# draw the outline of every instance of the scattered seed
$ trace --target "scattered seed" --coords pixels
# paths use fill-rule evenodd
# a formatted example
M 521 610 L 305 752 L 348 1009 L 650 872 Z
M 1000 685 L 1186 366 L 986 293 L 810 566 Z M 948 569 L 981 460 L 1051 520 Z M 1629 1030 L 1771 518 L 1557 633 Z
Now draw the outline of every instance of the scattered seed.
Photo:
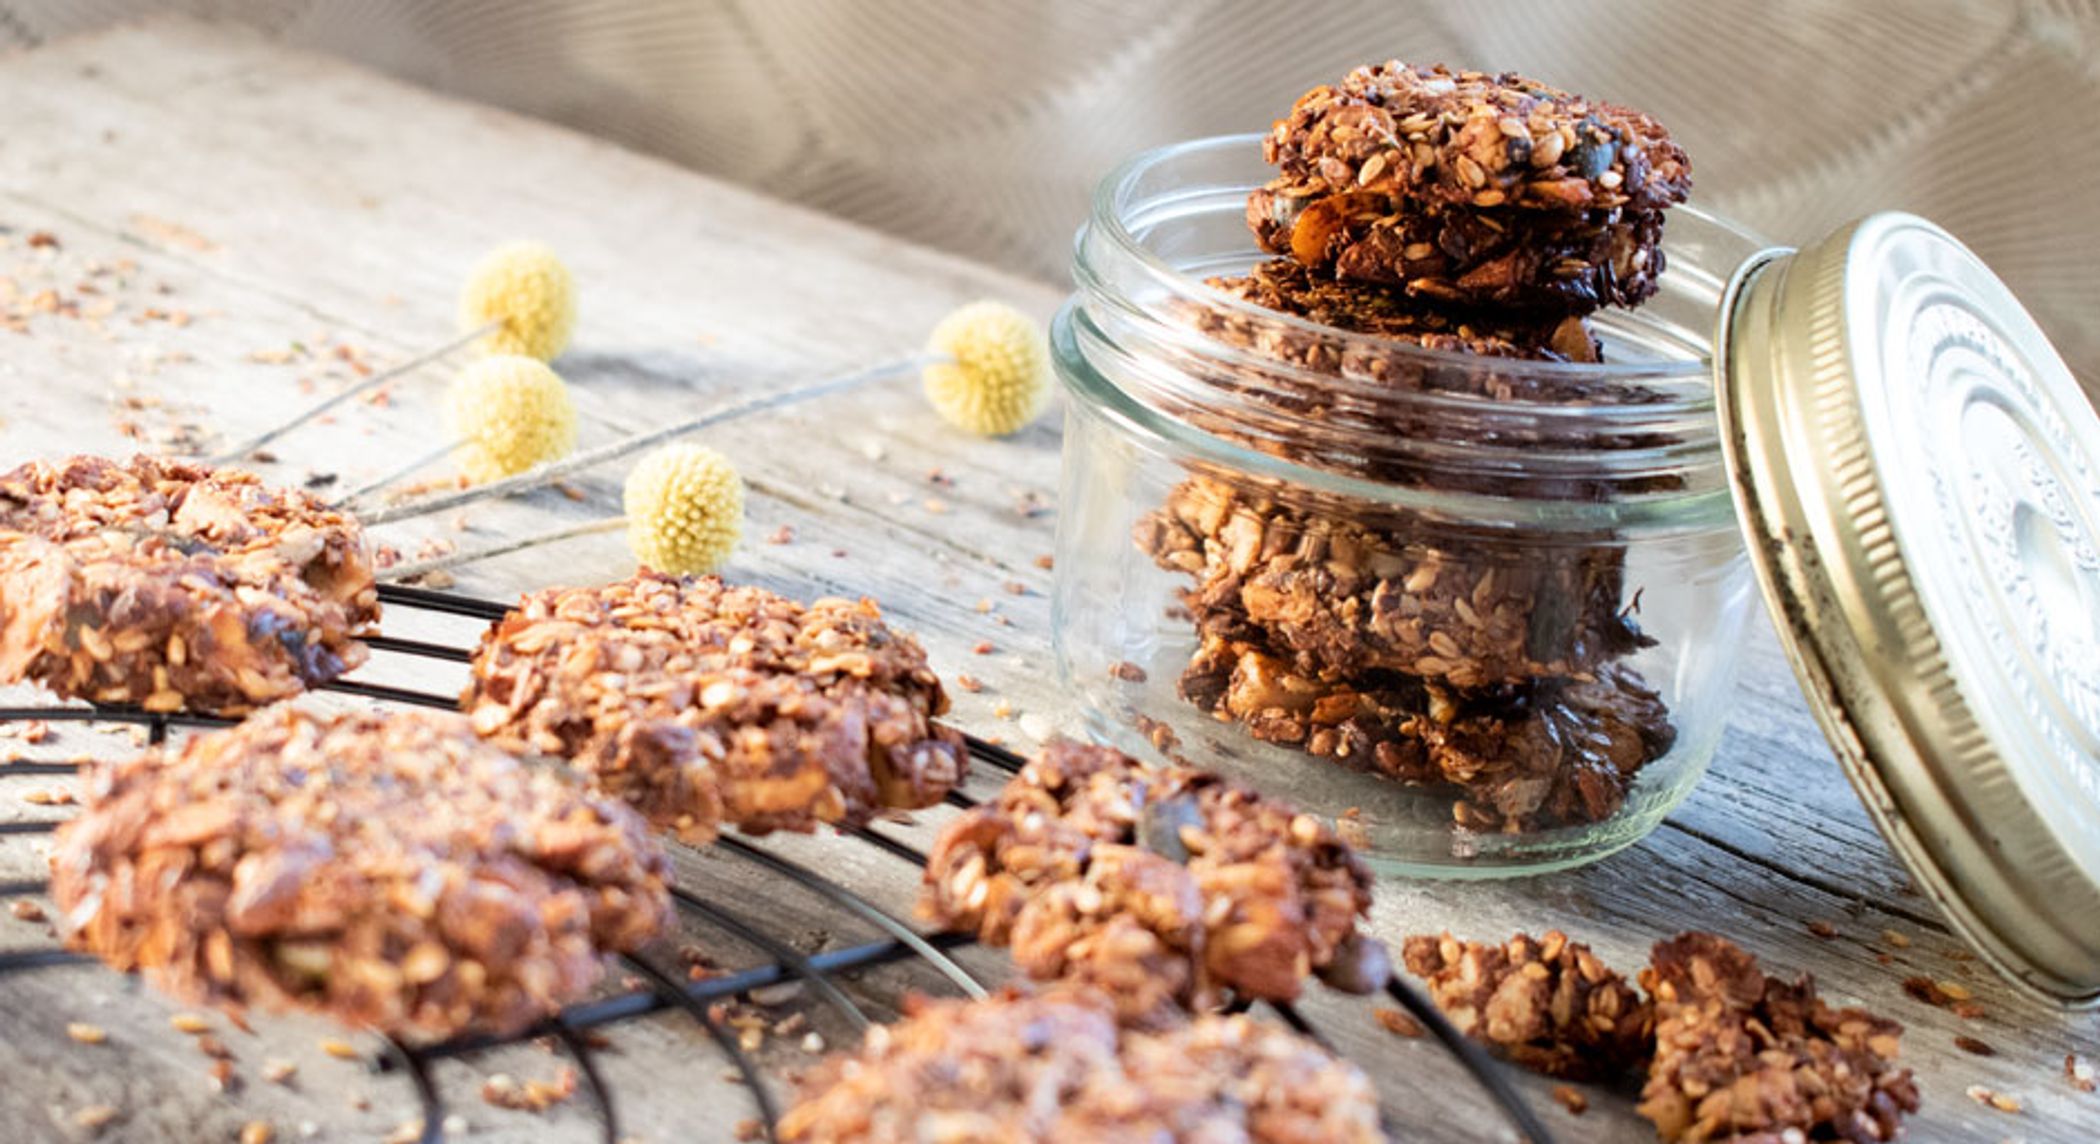
M 1137 664 L 1123 659 L 1112 665 L 1110 671 L 1112 677 L 1122 681 L 1134 683 L 1142 683 L 1146 681 L 1148 676 L 1144 669 Z
M 109 1105 L 91 1105 L 76 1111 L 73 1117 L 75 1125 L 90 1132 L 97 1132 L 118 1118 L 120 1114 L 119 1109 Z
M 995 645 L 990 640 L 981 640 L 971 647 L 973 654 L 980 655 L 990 655 L 996 650 Z
M 171 1016 L 170 1024 L 176 1031 L 193 1036 L 209 1032 L 211 1025 L 207 1019 L 195 1013 L 187 1012 L 180 1012 Z
M 1588 1100 L 1585 1094 L 1570 1085 L 1556 1085 L 1552 1092 L 1553 1098 L 1574 1115 L 1581 1115 L 1588 1109 Z
M 15 899 L 10 905 L 10 912 L 15 919 L 30 922 L 41 922 L 46 920 L 46 913 L 38 903 L 30 899 Z
M 1964 1035 L 1957 1035 L 1952 1039 L 1956 1047 L 1971 1054 L 1988 1057 L 1997 1055 L 1995 1048 L 1988 1043 L 1972 1036 Z
M 2019 1099 L 2011 1095 L 1998 1092 L 1981 1085 L 1971 1085 L 1965 1090 L 1968 1097 L 1978 1103 L 2009 1114 L 2019 1114 L 2023 1107 Z
M 273 1127 L 265 1120 L 253 1120 L 244 1125 L 239 1136 L 240 1144 L 270 1144 L 275 1135 Z
M 272 1060 L 265 1063 L 262 1072 L 264 1079 L 270 1083 L 281 1085 L 289 1085 L 296 1076 L 298 1066 L 292 1062 L 280 1060 Z
M 800 1047 L 805 1053 L 816 1054 L 824 1052 L 827 1046 L 825 1040 L 819 1033 L 811 1032 L 801 1038 Z
M 737 1141 L 744 1142 L 760 1140 L 764 1131 L 762 1123 L 755 1118 L 746 1118 L 737 1122 L 733 1129 L 734 1136 Z
M 2064 1062 L 2064 1075 L 2072 1086 L 2083 1092 L 2091 1093 L 2100 1087 L 2100 1080 L 2096 1080 L 2095 1069 L 2091 1063 L 2083 1061 L 2074 1053 L 2066 1054 Z
M 966 692 L 973 693 L 981 692 L 984 687 L 983 683 L 975 677 L 965 674 L 957 674 L 954 679 L 957 687 Z
M 1839 931 L 1833 923 L 1825 920 L 1817 919 L 1807 923 L 1806 928 L 1813 935 L 1821 939 L 1829 940 L 1837 937 Z
M 1911 945 L 1911 941 L 1906 935 L 1891 929 L 1884 929 L 1881 935 L 1885 943 L 1896 948 L 1907 948 Z
M 319 1048 L 325 1054 L 336 1059 L 349 1060 L 357 1059 L 359 1055 L 355 1047 L 344 1041 L 333 1039 L 325 1039 L 319 1042 Z
M 105 1030 L 94 1024 L 79 1022 L 67 1024 L 66 1030 L 69 1037 L 79 1043 L 89 1045 L 101 1045 L 107 1040 L 107 1034 Z

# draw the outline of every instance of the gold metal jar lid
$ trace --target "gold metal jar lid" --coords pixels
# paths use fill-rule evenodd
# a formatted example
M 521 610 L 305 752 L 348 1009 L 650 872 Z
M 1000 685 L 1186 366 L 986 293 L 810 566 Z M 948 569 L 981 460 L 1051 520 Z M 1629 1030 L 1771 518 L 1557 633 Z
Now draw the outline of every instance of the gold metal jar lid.
M 2100 1005 L 2100 419 L 2030 315 L 1981 261 L 1943 230 L 1913 215 L 1875 214 L 1802 251 L 1767 250 L 1740 268 L 1724 300 L 1715 343 L 1722 435 L 1741 524 L 1769 606 L 1810 705 L 1882 833 L 1956 928 L 2011 979 L 2063 1005 Z

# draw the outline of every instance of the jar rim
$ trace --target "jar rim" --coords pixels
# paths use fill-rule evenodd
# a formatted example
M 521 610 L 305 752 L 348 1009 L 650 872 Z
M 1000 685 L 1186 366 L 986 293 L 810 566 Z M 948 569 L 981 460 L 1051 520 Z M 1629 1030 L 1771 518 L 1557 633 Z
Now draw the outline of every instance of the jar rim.
M 1193 287 L 1220 310 L 1252 317 L 1278 328 L 1293 330 L 1341 345 L 1357 346 L 1395 360 L 1416 360 L 1428 367 L 1454 367 L 1479 364 L 1479 357 L 1462 351 L 1419 346 L 1369 334 L 1350 333 L 1299 316 L 1272 310 L 1211 286 L 1176 269 L 1136 237 L 1126 223 L 1123 207 L 1133 199 L 1133 187 L 1145 174 L 1175 160 L 1206 153 L 1259 148 L 1263 133 L 1242 133 L 1185 140 L 1141 151 L 1123 160 L 1094 185 L 1089 226 L 1105 235 L 1120 255 L 1128 257 L 1162 284 L 1185 292 Z M 1712 379 L 1713 359 L 1710 351 L 1693 357 L 1626 362 L 1522 361 L 1526 374 L 1573 380 L 1604 378 L 1660 381 Z M 1712 413 L 1715 400 L 1710 386 L 1680 400 L 1642 405 L 1645 413 Z M 1741 228 L 1687 203 L 1670 208 L 1673 215 L 1698 219 L 1716 229 L 1735 232 L 1753 247 L 1768 246 Z M 1586 407 L 1593 415 L 1598 407 Z
M 1401 485 L 1304 464 L 1241 444 L 1203 429 L 1140 401 L 1102 373 L 1079 347 L 1079 327 L 1088 320 L 1076 297 L 1067 299 L 1054 316 L 1048 331 L 1052 358 L 1064 386 L 1083 401 L 1087 413 L 1109 418 L 1131 434 L 1165 444 L 1226 470 L 1277 482 L 1279 486 L 1404 509 L 1435 518 L 1491 526 L 1593 535 L 1600 530 L 1648 535 L 1679 532 L 1736 531 L 1733 501 L 1726 485 L 1700 487 L 1678 492 L 1608 500 L 1529 500 L 1472 492 Z
M 1295 484 L 1396 505 L 1533 527 L 1701 528 L 1727 524 L 1732 511 L 1720 456 L 1706 302 L 1717 303 L 1734 268 L 1728 252 L 1759 247 L 1754 235 L 1704 212 L 1677 206 L 1672 213 L 1698 220 L 1688 258 L 1670 261 L 1671 305 L 1599 314 L 1604 331 L 1654 355 L 1599 363 L 1488 357 L 1343 330 L 1263 306 L 1207 284 L 1204 259 L 1223 270 L 1252 254 L 1251 240 L 1232 248 L 1211 234 L 1228 213 L 1236 234 L 1262 135 L 1244 134 L 1190 140 L 1145 150 L 1121 162 L 1094 186 L 1090 218 L 1075 237 L 1073 269 L 1077 289 L 1052 328 L 1052 351 L 1068 387 L 1094 409 L 1149 437 L 1207 455 L 1214 461 Z M 1280 451 L 1246 447 L 1153 403 L 1187 403 L 1203 368 L 1221 368 L 1320 393 L 1353 412 L 1389 410 L 1404 419 L 1459 417 L 1486 427 L 1490 437 L 1460 456 L 1439 445 L 1457 440 L 1381 433 L 1329 439 L 1340 466 L 1309 459 L 1292 444 L 1293 414 L 1278 403 L 1211 387 L 1202 393 L 1259 418 Z M 1379 456 L 1447 463 L 1481 474 L 1513 473 L 1536 488 L 1608 487 L 1621 491 L 1591 499 L 1512 492 L 1502 495 L 1396 483 L 1354 471 L 1359 447 Z M 1176 302 L 1314 343 L 1339 369 L 1265 352 L 1171 318 Z M 1434 386 L 1395 386 L 1375 371 L 1352 368 L 1352 360 L 1439 376 L 1495 374 L 1514 385 L 1502 398 Z M 1565 385 L 1597 396 L 1573 401 L 1542 396 Z M 1597 450 L 1567 444 L 1569 431 L 1611 444 Z M 1171 248 L 1194 238 L 1193 255 L 1178 265 Z M 1184 358 L 1198 362 L 1199 373 L 1163 363 Z M 1304 421 L 1330 432 L 1335 421 Z

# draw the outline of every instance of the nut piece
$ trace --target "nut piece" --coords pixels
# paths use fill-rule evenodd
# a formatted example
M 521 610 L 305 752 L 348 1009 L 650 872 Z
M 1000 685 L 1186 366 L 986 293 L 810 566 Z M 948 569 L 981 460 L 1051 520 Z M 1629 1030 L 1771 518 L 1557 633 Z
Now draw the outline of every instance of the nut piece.
M 35 681 L 64 697 L 168 711 L 184 708 L 238 713 L 326 682 L 362 664 L 369 653 L 359 638 L 375 628 L 379 609 L 371 555 L 358 523 L 302 491 L 270 489 L 251 473 L 141 455 L 124 463 L 83 455 L 53 464 L 32 461 L 0 476 L 0 683 Z
M 647 572 L 601 587 L 553 589 L 529 595 L 482 638 L 462 704 L 477 731 L 511 750 L 552 754 L 570 760 L 601 792 L 631 805 L 655 824 L 693 842 L 709 840 L 724 819 L 751 832 L 864 823 L 882 808 L 919 808 L 939 802 L 961 779 L 968 760 L 960 734 L 934 722 L 949 702 L 919 643 L 888 628 L 874 602 L 825 599 L 806 606 L 757 588 L 729 586 L 716 577 L 682 579 Z
M 1724 939 L 1706 933 L 1688 933 L 1657 945 L 1641 980 L 1655 1003 L 1655 1055 L 1639 1108 L 1666 1141 L 1784 1139 L 1789 1132 L 1812 1140 L 1892 1141 L 1901 1133 L 1901 1116 L 1919 1109 L 1919 1093 L 1910 1071 L 1895 1064 L 1902 1029 L 1899 1023 L 1855 1009 L 1833 1009 L 1817 997 L 1812 978 L 1805 975 L 1792 984 L 1762 974 L 1754 957 Z
M 870 1029 L 858 1051 L 834 1057 L 814 1070 L 780 1124 L 781 1141 L 886 1144 L 929 1141 L 998 1141 L 1019 1144 L 1105 1140 L 1247 1141 L 1251 1144 L 1369 1144 L 1387 1139 L 1379 1125 L 1376 1094 L 1362 1072 L 1306 1039 L 1249 1017 L 1205 1015 L 1156 1033 L 1117 1029 L 1113 1004 L 1095 992 L 1062 988 L 1033 998 L 1012 992 L 982 1001 L 920 1002 L 905 1021 Z
M 951 820 L 933 844 L 918 908 L 924 917 L 950 930 L 974 931 L 989 944 L 1012 946 L 1016 962 L 1034 979 L 1083 981 L 1104 988 L 1127 1020 L 1155 1024 L 1173 1021 L 1182 1009 L 1212 1010 L 1231 994 L 1282 1001 L 1297 997 L 1313 972 L 1336 987 L 1360 992 L 1380 988 L 1391 972 L 1381 947 L 1356 929 L 1369 906 L 1371 878 L 1360 861 L 1326 824 L 1204 772 L 1182 767 L 1152 769 L 1114 750 L 1055 740 L 1010 781 L 996 800 Z
M 1653 1010 L 1623 976 L 1607 967 L 1583 944 L 1569 941 L 1564 933 L 1549 930 L 1540 940 L 1521 933 L 1501 945 L 1461 942 L 1449 934 L 1409 937 L 1403 951 L 1408 971 L 1426 980 L 1430 996 L 1461 1032 L 1492 1047 L 1513 1062 L 1550 1076 L 1582 1080 L 1609 1080 L 1638 1067 L 1650 1051 Z
M 464 1031 L 513 1032 L 582 993 L 601 977 L 604 954 L 636 948 L 660 929 L 669 914 L 666 860 L 635 815 L 609 800 L 586 795 L 550 770 L 532 768 L 478 739 L 461 716 L 430 712 L 323 715 L 280 704 L 232 728 L 191 737 L 179 747 L 92 769 L 85 812 L 57 830 L 51 886 L 69 947 L 93 953 L 120 971 L 144 970 L 152 981 L 184 1001 L 322 1011 L 347 1024 L 397 1035 L 442 1036 Z M 209 1022 L 183 1013 L 175 1027 L 201 1033 Z

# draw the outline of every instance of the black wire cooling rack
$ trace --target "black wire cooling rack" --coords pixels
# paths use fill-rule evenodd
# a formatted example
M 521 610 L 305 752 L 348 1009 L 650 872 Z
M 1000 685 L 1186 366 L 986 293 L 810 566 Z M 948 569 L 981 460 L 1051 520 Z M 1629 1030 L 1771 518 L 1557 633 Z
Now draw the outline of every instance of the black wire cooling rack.
M 758 989 L 799 981 L 857 1030 L 871 1024 L 867 1014 L 834 979 L 834 975 L 916 959 L 933 969 L 964 997 L 983 997 L 986 986 L 947 952 L 972 941 L 966 934 L 924 934 L 858 894 L 775 852 L 726 833 L 711 848 L 807 890 L 884 935 L 873 941 L 807 954 L 735 910 L 674 887 L 676 907 L 689 920 L 764 952 L 766 961 L 690 981 L 646 958 L 627 954 L 620 959 L 639 987 L 569 1007 L 511 1036 L 466 1035 L 426 1045 L 390 1040 L 372 1065 L 377 1071 L 406 1073 L 420 1106 L 423 1144 L 442 1141 L 447 1099 L 433 1075 L 433 1064 L 548 1037 L 570 1056 L 608 1144 L 621 1140 L 619 1103 L 599 1068 L 590 1031 L 670 1009 L 686 1013 L 730 1061 L 749 1091 L 770 1139 L 780 1110 L 769 1078 L 710 1007 Z M 1550 1144 L 1551 1136 L 1497 1063 L 1455 1029 L 1425 996 L 1395 975 L 1385 991 L 1457 1056 L 1523 1138 L 1538 1144 Z M 195 713 L 157 713 L 124 706 L 54 705 L 0 707 L 0 722 L 28 720 L 127 723 L 146 727 L 150 743 L 163 743 L 172 729 L 229 726 L 235 719 Z M 388 585 L 379 590 L 387 607 L 484 620 L 497 620 L 509 610 L 502 604 L 444 592 Z M 456 710 L 454 697 L 382 684 L 340 679 L 324 689 L 388 703 Z M 59 948 L 0 950 L 0 976 L 93 960 Z M 376 650 L 463 664 L 471 658 L 464 647 L 379 635 L 366 640 Z M 840 833 L 921 869 L 926 854 L 873 826 Z M 972 758 L 1010 775 L 1024 760 L 1003 747 L 966 735 Z M 0 777 L 75 774 L 76 763 L 0 762 Z M 1289 1003 L 1269 1003 L 1279 1018 L 1303 1034 L 1325 1043 L 1319 1031 Z M 46 834 L 60 823 L 56 820 L 0 823 L 0 835 Z M 42 893 L 43 881 L 0 881 L 0 896 Z M 975 801 L 957 791 L 947 801 L 966 808 Z

